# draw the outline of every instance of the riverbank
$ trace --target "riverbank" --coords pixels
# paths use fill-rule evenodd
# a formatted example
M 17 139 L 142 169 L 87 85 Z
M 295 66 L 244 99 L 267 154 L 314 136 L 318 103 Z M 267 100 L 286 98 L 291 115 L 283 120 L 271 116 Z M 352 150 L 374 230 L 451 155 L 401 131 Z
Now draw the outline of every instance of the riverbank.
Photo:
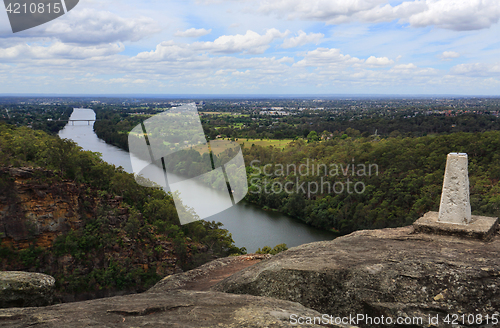
M 285 243 L 289 248 L 316 241 L 331 240 L 336 236 L 332 233 L 314 228 L 301 221 L 278 212 L 265 211 L 257 206 L 243 201 L 230 208 L 207 219 L 209 221 L 221 222 L 224 228 L 230 232 L 237 247 L 244 247 L 250 252 L 255 252 L 259 248 Z M 97 136 L 93 130 L 93 126 L 76 122 L 75 125 L 68 125 L 58 134 L 62 138 L 71 139 L 84 149 L 101 153 L 104 161 L 114 165 L 123 167 L 126 172 L 133 172 L 129 153 L 115 146 L 107 144 Z M 199 206 L 211 207 L 215 203 L 223 200 L 223 196 L 218 192 L 200 184 L 193 183 L 191 188 L 206 188 L 205 192 L 209 197 L 200 200 Z M 95 119 L 95 112 L 90 109 L 75 109 L 72 115 L 72 119 Z M 159 174 L 163 177 L 163 172 L 148 172 L 152 175 L 146 177 L 152 179 Z

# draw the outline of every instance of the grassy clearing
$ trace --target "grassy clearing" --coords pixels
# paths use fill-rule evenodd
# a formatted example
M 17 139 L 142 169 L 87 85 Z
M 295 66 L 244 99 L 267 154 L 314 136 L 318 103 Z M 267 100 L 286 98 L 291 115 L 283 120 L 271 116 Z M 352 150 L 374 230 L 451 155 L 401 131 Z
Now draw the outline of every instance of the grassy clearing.
M 284 149 L 283 148 L 291 142 L 293 140 L 287 139 L 283 140 L 275 139 L 248 139 L 244 138 L 240 138 L 237 142 L 244 145 L 245 148 L 249 148 L 254 144 L 257 146 L 262 146 L 264 147 L 271 146 Z
M 235 148 L 233 147 L 237 146 L 237 143 L 232 142 L 228 142 L 227 138 L 225 142 L 220 139 L 218 140 L 212 140 L 210 143 L 211 148 L 212 152 L 216 155 L 218 155 L 226 150 L 230 148 Z
M 229 116 L 241 116 L 248 117 L 251 115 L 247 114 L 238 113 L 228 112 L 199 112 L 199 113 L 204 115 Z
M 282 149 L 293 140 L 263 139 L 265 140 L 255 139 L 249 139 L 248 142 L 246 138 L 241 138 L 236 141 L 241 145 L 245 144 L 244 145 L 245 148 L 250 148 L 253 144 L 265 147 L 270 146 L 277 147 Z M 228 140 L 226 138 L 225 142 L 221 139 L 214 140 L 210 141 L 212 152 L 217 155 L 230 148 L 233 148 L 235 144 L 232 142 L 227 142 Z

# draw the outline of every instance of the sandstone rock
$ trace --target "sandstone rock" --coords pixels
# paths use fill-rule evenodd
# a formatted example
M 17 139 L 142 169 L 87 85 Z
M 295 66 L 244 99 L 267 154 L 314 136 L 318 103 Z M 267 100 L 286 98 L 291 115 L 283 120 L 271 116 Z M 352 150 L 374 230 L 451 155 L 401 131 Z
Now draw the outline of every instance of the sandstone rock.
M 9 271 L 4 272 L 0 272 L 0 308 L 17 307 L 29 307 L 44 306 L 52 304 L 53 300 L 55 279 L 48 275 L 36 273 Z
M 441 320 L 448 314 L 489 314 L 490 318 L 500 307 L 500 237 L 497 233 L 490 242 L 461 239 L 457 237 L 420 234 L 414 234 L 411 226 L 403 228 L 361 231 L 330 241 L 312 243 L 293 248 L 239 272 L 217 284 L 211 289 L 225 292 L 273 297 L 298 302 L 307 307 L 336 316 L 361 314 L 373 316 L 390 316 L 394 318 L 399 316 L 422 317 L 424 322 L 412 327 L 428 327 L 427 317 L 439 315 Z M 438 327 L 445 327 L 441 321 Z
M 24 167 L 20 167 L 22 168 L 10 168 L 10 170 L 9 171 L 11 176 L 23 178 L 27 178 L 31 177 L 34 171 L 32 168 Z
M 236 328 L 253 327 L 257 328 L 268 327 L 293 327 L 290 322 L 290 317 L 293 313 L 299 316 L 312 318 L 321 316 L 318 312 L 308 309 L 297 303 L 247 295 L 237 295 L 214 292 L 176 290 L 162 293 L 148 293 L 116 297 L 76 303 L 68 303 L 42 308 L 16 309 L 6 309 L 0 310 L 0 320 L 4 328 L 36 326 L 50 328 L 73 327 L 188 327 L 198 328 L 209 327 L 232 327 Z M 350 327 L 332 324 L 328 327 Z M 306 327 L 321 327 L 318 325 L 309 325 Z
M 270 259 L 273 255 L 265 254 L 248 254 L 246 255 L 236 256 L 217 259 L 207 263 L 199 267 L 189 271 L 168 276 L 164 278 L 147 291 L 156 293 L 176 289 L 201 290 L 207 290 L 207 289 L 223 279 L 247 267 L 255 264 L 261 261 Z

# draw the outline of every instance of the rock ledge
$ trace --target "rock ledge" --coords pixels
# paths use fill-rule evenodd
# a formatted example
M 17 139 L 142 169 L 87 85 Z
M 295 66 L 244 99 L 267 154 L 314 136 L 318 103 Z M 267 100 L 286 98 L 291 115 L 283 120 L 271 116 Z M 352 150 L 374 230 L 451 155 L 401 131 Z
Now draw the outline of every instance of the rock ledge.
M 19 307 L 29 307 L 46 306 L 52 304 L 54 292 L 55 279 L 51 276 L 39 273 L 34 273 L 11 271 L 6 271 L 4 272 L 0 272 L 0 308 Z
M 403 228 L 361 231 L 330 241 L 312 243 L 293 248 L 237 273 L 214 286 L 213 290 L 239 294 L 246 294 L 270 297 L 297 302 L 309 308 L 336 316 L 346 316 L 360 314 L 372 316 L 417 317 L 427 318 L 431 315 L 462 314 L 480 314 L 493 316 L 500 308 L 500 237 L 497 233 L 490 242 L 427 234 L 415 234 L 412 227 Z M 428 327 L 428 322 L 424 321 L 419 327 Z
M 319 317 L 320 314 L 297 303 L 247 295 L 238 295 L 214 292 L 209 292 L 178 290 L 172 290 L 159 293 L 147 293 L 109 298 L 75 303 L 67 303 L 43 308 L 9 309 L 0 310 L 0 321 L 3 328 L 16 328 L 33 326 L 48 328 L 70 327 L 74 328 L 85 327 L 184 327 L 188 328 L 221 327 L 239 328 L 286 327 L 298 327 L 290 323 L 290 316 L 294 314 L 306 317 Z M 345 328 L 350 326 L 340 326 L 334 324 L 326 327 Z M 318 325 L 308 325 L 308 327 L 321 327 Z

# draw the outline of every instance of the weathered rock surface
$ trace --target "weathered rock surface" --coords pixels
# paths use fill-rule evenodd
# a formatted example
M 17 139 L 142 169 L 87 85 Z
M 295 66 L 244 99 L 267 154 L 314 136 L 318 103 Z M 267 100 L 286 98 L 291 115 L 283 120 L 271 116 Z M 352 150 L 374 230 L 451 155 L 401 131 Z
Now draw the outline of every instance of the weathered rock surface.
M 248 255 L 235 256 L 217 259 L 207 263 L 197 268 L 185 272 L 167 276 L 160 281 L 154 286 L 147 291 L 150 292 L 162 292 L 175 289 L 196 290 L 207 290 L 213 285 L 235 273 L 240 271 L 245 268 L 260 262 L 260 261 L 270 259 L 273 255 L 265 254 L 246 254 Z
M 357 232 L 331 241 L 312 243 L 293 248 L 239 272 L 217 284 L 211 289 L 231 293 L 257 295 L 294 301 L 323 313 L 339 316 L 362 314 L 373 316 L 396 316 L 423 317 L 423 324 L 413 327 L 428 327 L 428 315 L 438 315 L 442 319 L 448 314 L 485 314 L 494 315 L 500 308 L 500 237 L 497 233 L 490 242 L 485 242 L 448 236 L 414 234 L 412 227 Z M 444 326 L 441 320 L 439 326 Z
M 290 315 L 295 314 L 299 316 L 319 317 L 320 314 L 297 303 L 247 295 L 240 295 L 212 292 L 175 290 L 161 293 L 147 293 L 109 298 L 77 303 L 69 303 L 42 308 L 14 309 L 6 309 L 0 310 L 0 321 L 3 328 L 37 326 L 35 327 L 70 327 L 74 328 L 83 327 L 190 327 L 196 328 L 211 327 L 232 327 L 236 328 L 251 327 L 293 327 L 290 322 Z M 347 327 L 349 326 L 330 325 L 327 327 Z M 321 327 L 318 325 L 310 325 L 307 327 Z
M 8 271 L 4 272 L 0 272 L 0 308 L 19 307 L 27 307 L 46 306 L 52 304 L 53 300 L 55 279 L 48 275 L 37 273 L 17 272 Z
M 57 236 L 82 227 L 84 218 L 90 216 L 96 207 L 104 205 L 102 199 L 95 199 L 84 192 L 89 187 L 69 180 L 55 179 L 58 175 L 52 171 L 41 168 L 16 167 L 0 167 L 0 178 L 6 186 L 0 192 L 0 243 L 26 249 L 33 244 L 39 247 L 51 247 Z M 115 225 L 127 220 L 128 209 L 122 206 L 122 197 L 116 199 L 108 199 L 108 204 L 117 214 L 109 217 L 110 224 Z M 84 208 L 85 203 L 89 205 Z

